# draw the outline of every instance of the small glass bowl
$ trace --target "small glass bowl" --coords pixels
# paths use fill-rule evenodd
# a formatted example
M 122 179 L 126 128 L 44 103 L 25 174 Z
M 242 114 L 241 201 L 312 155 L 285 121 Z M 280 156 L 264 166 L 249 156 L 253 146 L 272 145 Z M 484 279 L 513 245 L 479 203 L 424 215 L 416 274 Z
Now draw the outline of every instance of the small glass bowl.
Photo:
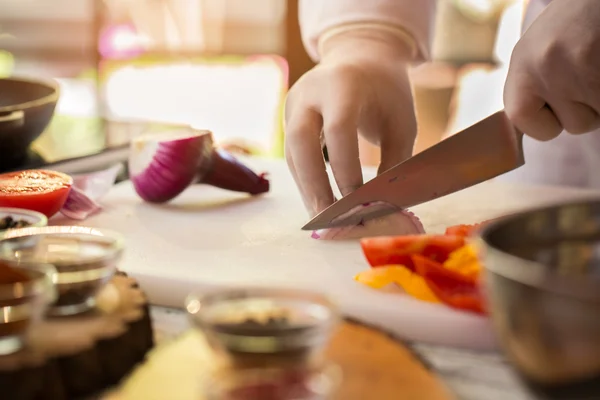
M 222 371 L 208 376 L 203 383 L 204 394 L 207 400 L 327 400 L 335 398 L 342 382 L 342 372 L 340 367 L 333 363 L 324 363 L 311 366 L 292 369 L 262 368 L 231 371 Z
M 7 232 L 0 241 L 0 260 L 12 261 L 26 266 L 32 263 L 45 263 L 53 265 L 57 272 L 55 279 L 58 295 L 57 299 L 48 310 L 48 314 L 54 316 L 74 315 L 87 311 L 95 307 L 95 295 L 113 277 L 124 248 L 124 240 L 122 235 L 108 230 L 76 226 L 48 226 L 42 227 L 14 229 Z
M 56 289 L 53 281 L 57 271 L 49 264 L 32 264 L 24 266 L 2 261 L 0 265 L 0 356 L 15 353 L 23 347 L 27 332 L 31 327 L 41 320 L 49 304 L 56 300 Z
M 270 367 L 274 365 L 302 363 L 320 353 L 328 343 L 340 319 L 337 307 L 324 295 L 311 291 L 292 289 L 260 288 L 244 288 L 240 289 L 228 289 L 201 296 L 190 295 L 186 302 L 186 307 L 194 325 L 202 330 L 212 348 L 219 354 L 224 355 L 231 361 L 256 367 Z
M 43 227 L 47 226 L 48 221 L 47 217 L 43 214 L 35 211 L 17 208 L 7 207 L 0 207 L 0 221 L 7 217 L 11 217 L 15 220 L 22 220 L 30 224 L 26 227 Z M 0 238 L 2 238 L 4 234 L 8 229 L 0 229 Z M 19 229 L 17 228 L 9 228 L 12 229 Z

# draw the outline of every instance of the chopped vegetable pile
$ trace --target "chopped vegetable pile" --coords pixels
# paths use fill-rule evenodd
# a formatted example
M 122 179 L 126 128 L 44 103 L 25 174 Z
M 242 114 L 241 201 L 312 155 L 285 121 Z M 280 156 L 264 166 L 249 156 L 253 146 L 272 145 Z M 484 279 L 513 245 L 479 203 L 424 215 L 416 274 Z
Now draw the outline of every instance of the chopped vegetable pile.
M 407 294 L 419 300 L 445 304 L 451 307 L 480 314 L 486 314 L 480 284 L 482 268 L 474 248 L 465 239 L 482 224 L 462 225 L 448 227 L 444 235 L 416 235 L 366 238 L 361 240 L 362 250 L 371 268 L 358 274 L 355 280 L 372 288 L 378 289 L 393 284 L 400 286 Z

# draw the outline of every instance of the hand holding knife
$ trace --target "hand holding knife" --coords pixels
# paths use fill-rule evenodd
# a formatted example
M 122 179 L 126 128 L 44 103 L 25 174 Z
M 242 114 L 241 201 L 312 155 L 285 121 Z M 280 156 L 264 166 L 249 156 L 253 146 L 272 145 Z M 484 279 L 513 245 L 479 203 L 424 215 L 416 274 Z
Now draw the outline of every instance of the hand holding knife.
M 500 111 L 422 152 L 389 169 L 348 195 L 342 198 L 316 216 L 301 229 L 306 230 L 314 230 L 353 225 L 376 218 L 450 194 L 488 180 L 524 165 L 522 138 L 523 134 L 517 131 L 504 112 Z M 365 208 L 365 212 L 341 217 L 346 213 L 359 205 L 372 202 L 384 202 L 390 204 L 389 208 L 381 207 Z

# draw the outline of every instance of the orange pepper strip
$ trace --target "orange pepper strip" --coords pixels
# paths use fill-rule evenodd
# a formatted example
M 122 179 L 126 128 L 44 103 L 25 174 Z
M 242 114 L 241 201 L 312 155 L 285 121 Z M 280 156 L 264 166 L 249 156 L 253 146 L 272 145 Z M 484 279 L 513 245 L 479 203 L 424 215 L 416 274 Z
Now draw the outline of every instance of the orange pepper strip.
M 478 278 L 481 273 L 482 268 L 478 258 L 476 250 L 472 245 L 468 244 L 452 252 L 443 264 L 445 269 L 452 271 L 471 278 Z
M 401 265 L 390 265 L 376 268 L 372 268 L 364 271 L 356 275 L 354 279 L 360 283 L 375 289 L 379 289 L 391 284 L 397 284 L 409 295 L 420 300 L 429 302 L 440 303 L 440 301 L 429 287 L 424 279 L 419 275 L 414 273 L 407 268 Z

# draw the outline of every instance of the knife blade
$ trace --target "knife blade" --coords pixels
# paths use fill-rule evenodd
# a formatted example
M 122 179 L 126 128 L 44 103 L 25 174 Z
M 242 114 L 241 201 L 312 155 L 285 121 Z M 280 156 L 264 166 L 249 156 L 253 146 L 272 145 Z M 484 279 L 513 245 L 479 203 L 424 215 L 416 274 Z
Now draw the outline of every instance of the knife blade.
M 445 196 L 488 180 L 517 168 L 525 164 L 523 152 L 523 134 L 517 131 L 502 110 L 393 167 L 369 181 L 353 192 L 337 201 L 317 215 L 301 229 L 306 230 L 313 230 L 354 225 Z M 351 210 L 358 206 L 381 201 L 378 207 L 365 207 L 362 211 L 346 215 Z

